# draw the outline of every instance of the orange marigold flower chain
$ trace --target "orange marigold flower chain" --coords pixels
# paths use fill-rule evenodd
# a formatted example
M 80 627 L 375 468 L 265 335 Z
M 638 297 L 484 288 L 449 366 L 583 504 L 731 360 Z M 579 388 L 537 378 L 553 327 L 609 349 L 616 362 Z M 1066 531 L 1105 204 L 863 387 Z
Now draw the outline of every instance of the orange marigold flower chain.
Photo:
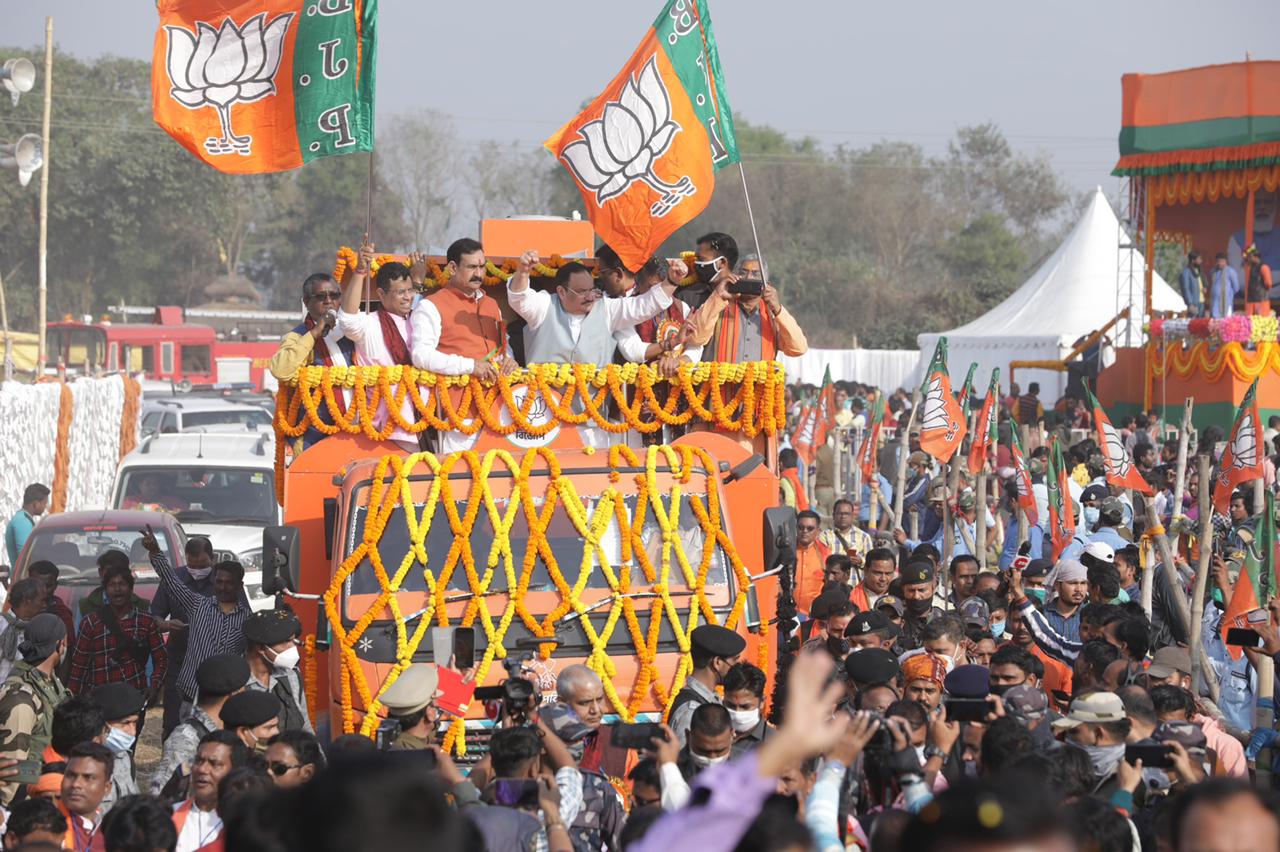
M 733 629 L 745 613 L 749 577 L 723 523 L 713 459 L 700 447 L 649 447 L 643 460 L 627 446 L 610 448 L 611 482 L 617 482 L 616 467 L 644 467 L 637 477 L 636 509 L 629 517 L 622 493 L 611 485 L 591 506 L 578 496 L 571 477 L 562 476 L 554 453 L 545 448 L 527 451 L 519 462 L 506 450 L 456 453 L 442 458 L 425 452 L 405 458 L 392 454 L 379 460 L 367 497 L 364 530 L 354 550 L 344 559 L 323 598 L 341 663 L 339 696 L 345 732 L 356 731 L 356 700 L 366 714 L 359 730 L 371 736 L 377 724 L 378 697 L 407 668 L 431 624 L 449 625 L 444 593 L 460 562 L 472 597 L 458 623 L 468 627 L 478 622 L 488 641 L 475 678 L 483 683 L 495 659 L 505 656 L 504 638 L 514 617 L 536 636 L 552 638 L 558 620 L 575 611 L 592 649 L 585 662 L 603 678 L 607 698 L 621 718 L 632 720 L 650 695 L 664 708 L 681 687 L 690 670 L 689 635 L 698 624 L 717 620 L 706 595 L 707 575 L 718 547 L 736 580 L 736 594 L 724 623 Z M 389 612 L 395 627 L 397 661 L 375 693 L 354 650 L 360 639 L 383 612 Z M 576 581 L 570 584 L 546 537 L 557 511 L 564 511 L 585 544 Z M 355 570 L 372 570 L 380 593 L 349 629 L 344 628 L 339 596 Z M 608 642 L 621 621 L 640 662 L 627 700 L 618 693 Z M 538 560 L 542 561 L 561 602 L 540 619 L 526 607 L 526 594 Z M 427 602 L 415 630 L 408 632 L 398 597 L 405 579 L 420 569 L 427 586 Z M 384 564 L 378 545 L 398 508 L 408 531 L 409 549 L 393 572 Z M 582 599 L 590 575 L 598 570 L 614 598 L 601 628 L 595 626 Z M 657 647 L 664 618 L 670 625 L 683 656 L 673 679 L 664 683 L 657 668 Z M 679 542 L 680 505 L 687 500 L 704 536 L 700 554 L 686 554 Z M 454 542 L 442 560 L 433 562 L 425 547 L 426 537 L 442 506 Z M 487 514 L 495 535 L 481 571 L 471 550 L 470 532 L 482 510 Z M 495 464 L 515 477 L 512 493 L 504 511 L 487 484 Z M 527 545 L 518 575 L 509 533 L 521 512 L 529 529 Z M 486 597 L 499 570 L 512 593 L 495 621 Z M 459 464 L 468 468 L 470 485 L 461 513 L 451 473 Z M 637 590 L 658 595 L 647 608 L 650 620 L 647 632 L 641 626 L 634 598 L 626 597 Z M 428 494 L 417 504 L 408 482 L 424 466 L 432 475 Z M 613 565 L 601 539 L 617 523 L 620 563 Z M 670 593 L 673 581 L 694 593 L 683 618 Z M 531 487 L 535 464 L 546 466 L 546 487 L 538 500 Z M 447 745 L 465 750 L 464 725 L 459 719 L 448 733 Z M 655 555 L 650 553 L 644 530 L 651 521 L 662 533 Z M 661 496 L 657 469 L 661 460 L 674 479 L 666 494 Z M 683 493 L 698 467 L 706 494 Z M 540 650 L 545 659 L 553 649 L 548 644 Z

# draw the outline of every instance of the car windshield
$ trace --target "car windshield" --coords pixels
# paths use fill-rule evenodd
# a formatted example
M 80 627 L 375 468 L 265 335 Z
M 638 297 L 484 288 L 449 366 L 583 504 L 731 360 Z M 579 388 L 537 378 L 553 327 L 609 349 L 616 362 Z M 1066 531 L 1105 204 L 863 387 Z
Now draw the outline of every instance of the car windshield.
M 226 409 L 228 410 L 213 410 L 194 412 L 184 412 L 182 420 L 184 430 L 189 430 L 218 425 L 232 425 L 255 426 L 265 428 L 271 426 L 271 416 L 264 410 Z
M 563 511 L 556 511 L 546 534 L 556 563 L 571 586 L 579 578 L 583 564 L 584 540 Z M 425 570 L 440 571 L 455 540 L 442 508 L 438 509 L 424 542 L 429 561 L 425 569 L 420 563 L 410 568 L 401 586 L 402 591 L 423 593 L 427 589 Z M 411 546 L 402 506 L 393 509 L 377 547 L 388 574 L 396 573 Z M 699 566 L 706 537 L 687 499 L 681 500 L 678 541 L 692 567 Z M 494 541 L 494 529 L 486 511 L 477 514 L 469 540 L 478 568 L 483 569 Z M 348 595 L 377 594 L 380 590 L 379 580 L 371 563 L 366 557 L 346 581 L 345 590 Z M 528 523 L 523 512 L 517 514 L 509 536 L 516 574 L 519 578 L 528 543 Z M 662 533 L 651 512 L 641 534 L 652 565 L 660 565 Z M 610 565 L 616 568 L 621 562 L 621 545 L 617 517 L 612 518 L 601 542 Z M 706 581 L 707 588 L 727 585 L 727 559 L 718 546 L 713 549 Z M 528 588 L 532 592 L 556 590 L 541 554 L 534 563 Z M 585 589 L 610 588 L 597 553 L 592 555 Z M 367 508 L 356 508 L 345 550 L 350 553 L 362 537 Z M 471 591 L 460 559 L 445 588 L 457 592 Z M 669 585 L 673 592 L 689 588 L 673 553 Z M 507 589 L 506 573 L 500 567 L 495 572 L 489 590 L 500 592 Z M 632 590 L 648 590 L 640 567 L 633 569 L 640 581 L 632 580 Z M 636 497 L 624 498 L 629 517 L 635 511 Z M 594 512 L 597 500 L 585 499 L 588 518 Z M 495 501 L 500 514 L 506 511 L 506 500 Z M 458 516 L 466 515 L 465 503 L 457 503 Z
M 169 511 L 183 523 L 240 523 L 265 525 L 275 523 L 277 518 L 274 491 L 274 477 L 272 472 L 258 469 L 177 467 L 137 467 L 126 470 L 117 498 L 117 508 Z
M 152 572 L 148 554 L 141 542 L 142 528 L 127 527 L 110 524 L 101 524 L 88 529 L 73 530 L 35 529 L 29 540 L 29 555 L 26 561 L 27 566 L 38 560 L 47 560 L 59 565 L 59 583 L 74 583 L 82 581 L 98 585 L 97 559 L 105 550 L 116 549 L 128 554 L 135 574 L 146 575 Z M 163 553 L 173 562 L 168 536 L 156 527 L 157 538 Z

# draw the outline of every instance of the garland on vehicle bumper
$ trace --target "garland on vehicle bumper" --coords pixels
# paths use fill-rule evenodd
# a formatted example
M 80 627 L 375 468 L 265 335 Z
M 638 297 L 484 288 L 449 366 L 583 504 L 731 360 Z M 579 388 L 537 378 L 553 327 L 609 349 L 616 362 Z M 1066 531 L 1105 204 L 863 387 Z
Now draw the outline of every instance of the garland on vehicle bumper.
M 441 457 L 428 453 L 381 458 L 368 491 L 367 510 L 360 542 L 341 564 L 323 598 L 341 665 L 339 690 L 344 732 L 355 732 L 356 698 L 366 712 L 359 732 L 369 737 L 377 727 L 380 697 L 408 666 L 431 626 L 450 626 L 444 593 L 458 570 L 464 572 L 471 598 L 456 625 L 481 627 L 488 643 L 474 679 L 483 684 L 495 660 L 507 656 L 503 642 L 514 618 L 536 637 L 553 638 L 558 621 L 575 612 L 592 648 L 584 662 L 601 677 L 608 700 L 623 720 L 631 721 L 650 696 L 664 709 L 682 686 L 690 670 L 689 633 L 701 623 L 717 623 L 706 593 L 707 576 L 718 545 L 735 580 L 736 594 L 724 624 L 733 630 L 745 613 L 750 579 L 724 526 L 712 457 L 699 447 L 649 446 L 643 459 L 627 446 L 609 448 L 610 483 L 619 481 L 618 467 L 643 467 L 645 472 L 634 476 L 635 492 L 608 485 L 590 507 L 578 494 L 571 476 L 563 476 L 555 454 L 547 448 L 532 449 L 518 459 L 506 450 L 468 451 Z M 355 649 L 374 620 L 389 617 L 394 621 L 397 661 L 380 686 L 369 684 Z M 342 589 L 355 570 L 370 570 L 378 577 L 379 595 L 348 630 L 342 623 Z M 575 567 L 558 564 L 546 536 L 559 506 L 583 539 L 582 559 Z M 625 700 L 614 683 L 617 672 L 607 646 L 620 623 L 626 627 L 640 666 Z M 560 603 L 540 619 L 528 609 L 525 598 L 539 558 L 559 595 Z M 406 626 L 398 595 L 410 572 L 422 572 L 429 597 L 412 633 Z M 409 548 L 398 565 L 386 565 L 377 547 L 397 507 L 409 532 Z M 597 630 L 582 599 L 593 571 L 604 578 L 612 598 L 603 625 Z M 664 618 L 669 623 L 683 658 L 669 683 L 657 669 L 658 643 Z M 704 536 L 700 553 L 686 554 L 680 542 L 679 516 L 686 501 Z M 447 554 L 427 554 L 426 537 L 441 513 L 454 537 Z M 471 551 L 470 532 L 482 510 L 495 531 L 488 553 L 477 555 Z M 514 480 L 508 505 L 501 508 L 487 481 L 495 466 Z M 500 612 L 490 612 L 487 594 L 500 573 L 510 594 Z M 509 533 L 521 512 L 529 530 L 523 554 L 514 553 Z M 620 562 L 612 564 L 601 539 L 616 519 L 620 545 Z M 410 476 L 431 473 L 430 490 L 418 510 L 410 486 Z M 463 721 L 458 719 L 447 734 L 445 747 L 465 751 Z M 694 471 L 706 478 L 706 494 L 684 492 Z M 645 526 L 661 532 L 656 558 L 645 546 Z M 665 463 L 674 481 L 664 494 L 658 479 L 658 463 Z M 681 613 L 670 591 L 673 583 L 681 588 L 680 599 L 689 601 Z M 536 464 L 545 487 L 536 496 L 531 485 Z M 630 514 L 623 499 L 635 493 L 636 509 Z M 648 630 L 641 628 L 639 609 L 648 610 Z M 625 597 L 635 592 L 656 594 L 652 600 Z M 469 471 L 468 479 L 450 480 L 450 472 Z M 541 657 L 548 658 L 554 645 L 542 645 Z M 576 579 L 565 576 L 576 567 Z

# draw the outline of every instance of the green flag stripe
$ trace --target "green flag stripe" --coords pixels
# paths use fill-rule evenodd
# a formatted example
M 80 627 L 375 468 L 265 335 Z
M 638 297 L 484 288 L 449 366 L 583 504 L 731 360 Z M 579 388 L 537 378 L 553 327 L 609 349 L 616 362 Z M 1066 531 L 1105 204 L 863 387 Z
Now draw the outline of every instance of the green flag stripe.
M 682 84 L 711 144 L 713 165 L 716 171 L 740 161 L 732 115 L 727 96 L 706 0 L 670 0 L 652 25 L 657 37 Z
M 325 3 L 305 3 L 300 14 L 291 70 L 283 67 L 277 85 L 293 85 L 297 139 L 304 163 L 326 156 L 373 150 L 373 102 L 376 43 L 376 0 L 363 0 L 361 67 L 357 85 L 357 45 L 354 6 L 333 14 L 325 14 Z M 292 80 L 282 78 L 292 70 Z

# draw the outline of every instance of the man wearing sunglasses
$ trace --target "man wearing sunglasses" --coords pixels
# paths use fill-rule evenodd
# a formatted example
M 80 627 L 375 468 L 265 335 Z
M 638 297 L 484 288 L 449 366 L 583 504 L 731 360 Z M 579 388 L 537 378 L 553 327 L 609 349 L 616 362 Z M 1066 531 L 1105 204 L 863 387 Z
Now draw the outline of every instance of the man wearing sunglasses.
M 339 287 L 327 273 L 314 273 L 303 280 L 302 297 L 305 313 L 304 322 L 286 334 L 270 362 L 270 371 L 277 380 L 284 382 L 295 378 L 300 368 L 311 365 L 344 367 L 354 363 L 354 343 L 345 337 L 336 327 L 337 311 L 342 295 Z M 309 428 L 302 438 L 302 448 L 308 447 L 326 436 L 315 428 Z M 323 421 L 331 424 L 332 418 L 326 406 L 320 406 L 320 413 Z M 350 401 L 349 390 L 343 389 L 339 402 L 345 408 Z
M 701 282 L 715 287 L 691 318 L 691 343 L 704 347 L 704 360 L 740 363 L 776 359 L 778 355 L 799 356 L 807 351 L 807 340 L 797 321 L 781 304 L 777 290 L 769 280 L 768 271 L 756 255 L 744 258 L 736 273 L 730 271 L 731 264 L 737 261 L 737 247 L 727 235 L 712 234 L 698 241 L 695 269 Z

